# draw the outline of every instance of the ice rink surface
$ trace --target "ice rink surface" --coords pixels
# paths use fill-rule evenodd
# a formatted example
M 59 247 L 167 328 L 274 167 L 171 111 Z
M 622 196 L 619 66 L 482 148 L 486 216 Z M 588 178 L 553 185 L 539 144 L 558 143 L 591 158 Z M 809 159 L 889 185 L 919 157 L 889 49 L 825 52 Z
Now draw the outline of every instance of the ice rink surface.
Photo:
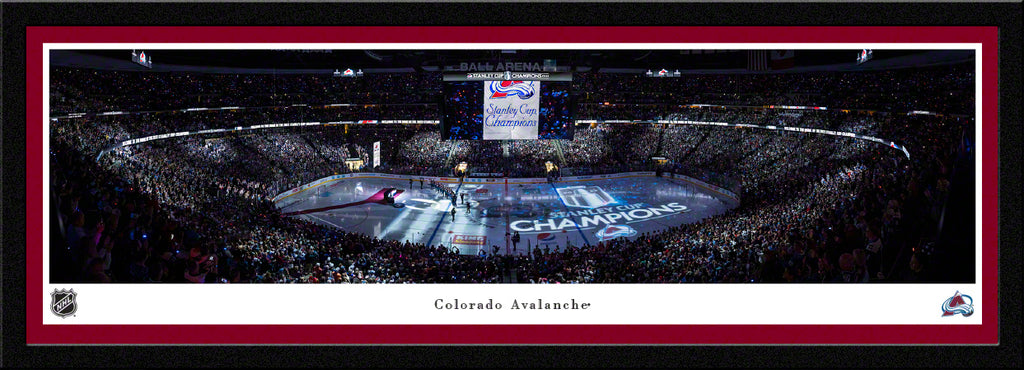
M 620 176 L 610 178 L 553 182 L 495 179 L 440 183 L 448 192 L 434 187 L 427 181 L 410 183 L 408 179 L 386 178 L 370 176 L 334 180 L 280 199 L 277 204 L 283 215 L 300 218 L 348 231 L 374 235 L 386 239 L 458 248 L 459 254 L 493 253 L 495 245 L 499 254 L 526 254 L 529 248 L 563 249 L 568 243 L 579 246 L 616 238 L 636 238 L 645 233 L 694 222 L 738 206 L 738 200 L 718 191 L 681 179 L 646 176 Z M 505 238 L 518 230 L 521 240 L 515 244 Z M 448 194 L 457 194 L 454 204 Z M 394 204 L 388 201 L 388 194 L 394 198 Z

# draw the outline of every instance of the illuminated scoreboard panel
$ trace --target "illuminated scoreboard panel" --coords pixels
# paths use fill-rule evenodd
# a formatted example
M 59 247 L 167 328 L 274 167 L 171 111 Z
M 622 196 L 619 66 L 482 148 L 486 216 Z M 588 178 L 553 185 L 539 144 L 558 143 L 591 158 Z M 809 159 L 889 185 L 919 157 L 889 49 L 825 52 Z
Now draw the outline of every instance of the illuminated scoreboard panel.
M 522 140 L 545 139 L 572 139 L 572 127 L 571 74 L 565 73 L 531 72 L 507 72 L 456 73 L 446 74 L 443 85 L 442 106 L 444 110 L 441 128 L 443 138 L 450 140 Z

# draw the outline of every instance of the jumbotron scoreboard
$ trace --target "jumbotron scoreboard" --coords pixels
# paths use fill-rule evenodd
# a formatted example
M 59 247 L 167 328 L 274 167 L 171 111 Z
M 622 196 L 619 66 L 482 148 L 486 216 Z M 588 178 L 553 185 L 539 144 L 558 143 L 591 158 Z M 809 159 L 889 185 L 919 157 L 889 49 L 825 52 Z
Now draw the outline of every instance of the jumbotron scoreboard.
M 441 104 L 443 111 L 441 123 L 442 137 L 447 140 L 525 140 L 548 139 L 572 139 L 573 105 L 571 90 L 572 74 L 567 72 L 525 72 L 499 71 L 495 72 L 450 72 L 443 75 L 443 91 Z

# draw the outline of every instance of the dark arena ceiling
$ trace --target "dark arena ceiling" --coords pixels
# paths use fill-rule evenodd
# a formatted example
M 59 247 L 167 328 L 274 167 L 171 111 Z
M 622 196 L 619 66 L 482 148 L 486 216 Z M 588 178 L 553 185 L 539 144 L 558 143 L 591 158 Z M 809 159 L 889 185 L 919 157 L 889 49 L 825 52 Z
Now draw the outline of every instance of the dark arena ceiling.
M 748 61 L 748 50 L 336 50 L 169 50 L 153 49 L 144 51 L 155 59 L 155 64 L 183 66 L 259 69 L 328 69 L 347 68 L 403 70 L 408 71 L 439 70 L 445 66 L 463 63 L 494 63 L 517 62 L 540 63 L 547 59 L 554 59 L 559 66 L 568 66 L 574 70 L 599 70 L 603 68 L 664 68 L 690 70 L 703 69 L 744 69 Z M 853 64 L 859 49 L 837 50 L 794 50 L 794 67 Z M 73 61 L 106 59 L 121 60 L 130 58 L 131 50 L 87 50 L 57 51 L 62 57 L 58 63 L 83 65 Z M 926 56 L 934 50 L 875 50 L 874 60 L 914 60 L 916 56 Z

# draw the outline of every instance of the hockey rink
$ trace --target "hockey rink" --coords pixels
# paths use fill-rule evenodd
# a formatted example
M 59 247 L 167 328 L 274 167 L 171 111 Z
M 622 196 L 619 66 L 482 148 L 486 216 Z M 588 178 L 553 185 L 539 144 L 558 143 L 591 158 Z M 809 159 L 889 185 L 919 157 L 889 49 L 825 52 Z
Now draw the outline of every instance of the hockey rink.
M 422 182 L 392 175 L 359 175 L 322 181 L 303 190 L 279 197 L 276 203 L 282 214 L 336 227 L 345 231 L 364 233 L 387 239 L 458 248 L 459 254 L 478 254 L 482 248 L 489 255 L 497 245 L 499 254 L 526 254 L 529 248 L 563 249 L 567 243 L 579 246 L 616 238 L 635 238 L 645 233 L 694 222 L 739 206 L 739 201 L 730 192 L 689 179 L 656 177 L 651 174 L 638 175 L 626 174 L 579 177 L 550 183 L 541 179 L 468 179 L 461 183 L 455 178 L 442 179 L 435 188 L 428 177 Z M 515 246 L 505 235 L 520 233 L 520 241 Z

